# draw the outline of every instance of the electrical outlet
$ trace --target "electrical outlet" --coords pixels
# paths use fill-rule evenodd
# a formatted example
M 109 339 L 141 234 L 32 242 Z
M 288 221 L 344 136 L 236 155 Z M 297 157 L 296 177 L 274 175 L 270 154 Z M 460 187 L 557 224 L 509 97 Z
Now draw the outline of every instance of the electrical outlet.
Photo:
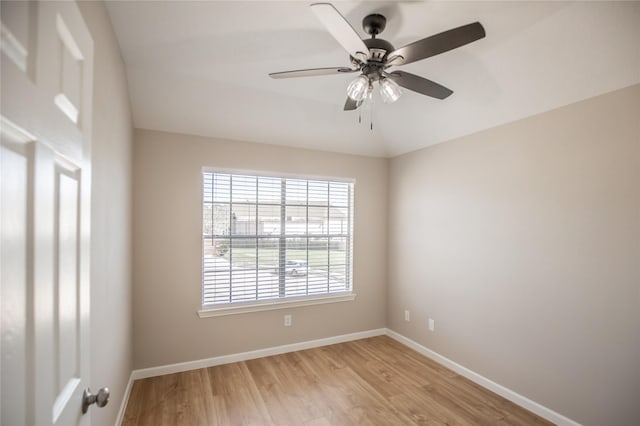
M 430 318 L 429 318 L 428 322 L 429 330 L 433 332 L 435 331 L 435 323 L 434 319 Z
M 406 322 L 410 322 L 410 312 L 409 310 L 405 310 L 404 313 L 404 319 Z
M 292 315 L 288 314 L 286 315 L 284 315 L 284 326 L 286 326 L 287 327 L 292 325 Z

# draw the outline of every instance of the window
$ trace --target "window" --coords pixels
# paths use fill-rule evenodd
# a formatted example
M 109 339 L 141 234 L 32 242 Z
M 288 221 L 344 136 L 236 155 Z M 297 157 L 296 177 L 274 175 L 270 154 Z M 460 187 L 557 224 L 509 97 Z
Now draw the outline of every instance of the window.
M 203 282 L 202 303 L 204 308 L 215 308 L 237 303 L 283 301 L 313 296 L 348 294 L 352 292 L 352 273 L 353 183 L 345 181 L 262 176 L 203 171 Z

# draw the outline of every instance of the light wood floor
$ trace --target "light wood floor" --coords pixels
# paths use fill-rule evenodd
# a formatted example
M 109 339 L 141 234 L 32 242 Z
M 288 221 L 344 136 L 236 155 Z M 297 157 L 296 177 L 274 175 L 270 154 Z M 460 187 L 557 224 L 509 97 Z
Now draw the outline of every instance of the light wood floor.
M 258 359 L 135 381 L 122 425 L 293 425 L 297 426 L 358 425 L 533 425 L 550 423 L 449 370 L 386 336 L 365 339 Z

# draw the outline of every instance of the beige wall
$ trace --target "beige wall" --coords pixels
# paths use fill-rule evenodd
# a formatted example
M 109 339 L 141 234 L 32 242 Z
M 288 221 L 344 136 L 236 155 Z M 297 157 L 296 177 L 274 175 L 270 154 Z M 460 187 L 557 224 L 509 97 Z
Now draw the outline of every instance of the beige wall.
M 640 86 L 635 86 L 393 159 L 390 164 L 388 327 L 498 383 L 579 422 L 589 425 L 640 425 Z M 427 317 L 435 318 L 435 333 L 428 332 Z M 403 309 L 411 309 L 411 322 L 403 322 Z
M 111 391 L 110 403 L 102 409 L 92 408 L 92 425 L 114 425 L 132 367 L 131 267 L 131 184 L 132 126 L 125 71 L 117 42 L 111 28 L 111 24 L 103 4 L 96 2 L 79 2 L 80 9 L 93 38 L 95 50 L 92 161 L 92 219 L 91 355 L 91 377 L 90 386 L 94 390 L 107 385 Z
M 233 142 L 136 129 L 134 140 L 134 210 L 133 219 L 134 241 L 134 368 L 142 368 L 206 358 L 385 327 L 387 187 L 388 160 L 240 142 Z M 354 283 L 355 301 L 201 319 L 195 314 L 201 306 L 201 169 L 204 165 L 229 169 L 268 171 L 320 176 L 355 178 Z M 282 321 L 285 313 L 293 314 L 293 326 L 285 328 Z

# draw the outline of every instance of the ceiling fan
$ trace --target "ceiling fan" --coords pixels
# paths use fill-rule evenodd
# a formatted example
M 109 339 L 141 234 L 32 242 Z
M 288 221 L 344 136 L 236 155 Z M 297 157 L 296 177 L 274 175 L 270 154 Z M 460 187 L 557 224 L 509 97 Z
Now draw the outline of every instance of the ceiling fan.
M 473 23 L 442 32 L 395 49 L 393 45 L 385 40 L 377 37 L 386 27 L 386 17 L 380 14 L 369 14 L 362 20 L 363 30 L 372 37 L 363 41 L 346 19 L 330 3 L 317 3 L 311 5 L 312 10 L 325 27 L 350 55 L 350 61 L 353 67 L 340 67 L 307 69 L 270 73 L 270 77 L 277 79 L 299 77 L 343 74 L 360 72 L 359 76 L 349 84 L 344 110 L 355 110 L 372 96 L 374 82 L 379 82 L 381 98 L 387 103 L 396 101 L 402 93 L 400 87 L 428 96 L 440 99 L 446 99 L 453 91 L 435 82 L 413 74 L 401 71 L 387 71 L 392 66 L 404 65 L 446 52 L 485 37 L 485 30 L 479 22 Z

